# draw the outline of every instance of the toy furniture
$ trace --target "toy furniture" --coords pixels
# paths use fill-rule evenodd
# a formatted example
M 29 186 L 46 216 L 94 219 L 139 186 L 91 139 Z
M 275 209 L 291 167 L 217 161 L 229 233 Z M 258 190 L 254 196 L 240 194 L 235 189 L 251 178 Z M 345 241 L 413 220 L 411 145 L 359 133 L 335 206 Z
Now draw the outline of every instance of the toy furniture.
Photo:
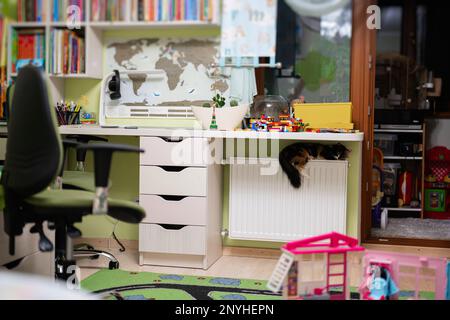
M 349 267 L 348 253 L 364 251 L 364 248 L 358 245 L 358 240 L 338 233 L 333 232 L 328 234 L 322 235 L 288 243 L 282 247 L 283 254 L 268 284 L 268 288 L 273 291 L 278 291 L 282 286 L 282 292 L 285 299 L 308 299 L 320 300 L 324 299 L 337 300 L 348 300 L 350 296 L 348 274 Z
M 369 274 L 371 266 L 379 266 L 388 269 L 393 280 L 402 292 L 411 292 L 410 299 L 422 299 L 445 300 L 447 276 L 446 275 L 447 260 L 443 258 L 422 257 L 397 253 L 372 251 L 370 250 L 365 252 L 363 263 L 365 277 Z
M 450 219 L 450 150 L 445 147 L 435 147 L 427 151 L 426 167 L 425 190 L 424 196 L 425 204 L 425 217 L 433 219 Z

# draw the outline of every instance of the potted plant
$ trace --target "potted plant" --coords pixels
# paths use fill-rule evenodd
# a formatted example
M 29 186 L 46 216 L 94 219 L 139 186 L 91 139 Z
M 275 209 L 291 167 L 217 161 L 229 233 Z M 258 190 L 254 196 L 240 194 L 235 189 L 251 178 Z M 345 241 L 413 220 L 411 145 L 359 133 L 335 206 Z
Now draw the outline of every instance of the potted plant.
M 208 130 L 219 130 L 230 131 L 236 129 L 241 123 L 249 108 L 249 104 L 245 104 L 240 105 L 238 101 L 232 99 L 227 105 L 227 98 L 220 94 L 215 94 L 212 98 L 210 102 L 205 102 L 201 107 L 197 106 L 192 106 L 193 112 L 197 119 L 202 125 L 203 129 Z
M 216 108 L 221 108 L 225 106 L 226 99 L 225 97 L 220 95 L 221 94 L 217 94 L 217 95 L 213 97 L 213 112 L 210 127 L 211 130 L 217 130 L 218 128 L 217 122 L 216 119 Z

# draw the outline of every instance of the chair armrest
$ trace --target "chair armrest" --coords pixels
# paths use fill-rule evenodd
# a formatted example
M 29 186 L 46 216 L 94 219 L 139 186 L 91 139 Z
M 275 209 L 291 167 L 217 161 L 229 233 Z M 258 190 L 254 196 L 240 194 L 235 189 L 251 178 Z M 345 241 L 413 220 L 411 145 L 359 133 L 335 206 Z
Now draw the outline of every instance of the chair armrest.
M 142 153 L 144 153 L 144 150 L 134 146 L 119 144 L 99 143 L 97 144 L 85 144 L 78 146 L 77 150 L 93 151 L 94 155 L 94 167 L 96 194 L 93 203 L 93 214 L 108 214 L 108 196 L 109 192 L 108 185 L 111 166 L 113 152 Z
M 93 151 L 94 155 L 95 184 L 97 188 L 108 188 L 109 175 L 111 166 L 112 159 L 113 152 L 139 153 L 144 153 L 145 151 L 138 147 L 127 145 L 122 144 L 100 143 L 94 144 L 80 144 L 76 150 Z
M 74 140 L 68 139 L 62 139 L 62 143 L 64 148 L 66 149 L 67 148 L 77 148 L 80 144 L 80 143 Z
M 92 141 L 101 142 L 108 142 L 108 139 L 97 136 L 89 135 L 68 135 L 66 138 L 71 140 L 75 140 L 80 143 L 85 144 L 87 144 Z M 84 150 L 77 150 L 77 162 L 81 162 L 84 163 L 86 159 L 86 149 L 82 149 Z
M 76 141 L 69 139 L 62 139 L 63 149 L 63 156 L 62 165 L 60 170 L 59 177 L 63 177 L 64 169 L 67 159 L 68 150 L 71 148 L 77 148 L 79 145 L 80 144 Z M 61 186 L 63 185 L 59 186 L 57 187 L 63 187 Z

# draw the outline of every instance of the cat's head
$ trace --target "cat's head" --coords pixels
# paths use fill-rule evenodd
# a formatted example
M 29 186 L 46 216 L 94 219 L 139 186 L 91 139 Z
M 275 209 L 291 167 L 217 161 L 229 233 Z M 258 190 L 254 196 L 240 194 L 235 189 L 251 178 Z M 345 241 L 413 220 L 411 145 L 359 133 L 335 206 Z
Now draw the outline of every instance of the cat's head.
M 346 160 L 348 157 L 351 150 L 350 150 L 340 143 L 333 145 L 331 147 L 332 154 L 334 159 L 337 160 Z
M 292 159 L 291 161 L 292 165 L 298 169 L 303 169 L 308 162 L 310 157 L 310 156 L 309 152 L 305 149 L 301 149 Z

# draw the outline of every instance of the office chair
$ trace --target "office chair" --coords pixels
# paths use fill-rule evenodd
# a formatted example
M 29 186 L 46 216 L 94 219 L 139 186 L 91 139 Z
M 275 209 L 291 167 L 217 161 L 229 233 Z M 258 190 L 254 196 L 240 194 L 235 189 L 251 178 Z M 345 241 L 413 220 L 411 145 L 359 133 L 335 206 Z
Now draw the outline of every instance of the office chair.
M 75 170 L 61 170 L 61 174 L 58 178 L 59 182 L 57 184 L 57 188 L 95 192 L 94 175 L 93 173 L 85 171 L 85 166 L 87 150 L 83 149 L 78 149 L 76 152 L 76 158 L 77 162 Z M 89 244 L 85 243 L 74 245 L 73 258 L 84 258 L 97 259 L 102 256 L 108 259 L 108 268 L 111 270 L 119 268 L 119 261 L 114 255 L 106 251 L 96 249 Z M 90 135 L 69 135 L 63 140 L 64 152 L 64 157 L 63 162 L 65 165 L 68 161 L 67 157 L 70 149 L 77 146 L 79 144 L 87 144 L 93 141 L 100 142 L 107 142 L 108 140 L 104 138 Z
M 55 111 L 50 106 L 46 83 L 42 72 L 34 66 L 26 66 L 20 70 L 16 81 L 8 129 L 7 153 L 1 180 L 4 190 L 5 207 L 4 211 L 5 231 L 9 237 L 9 250 L 12 255 L 15 251 L 15 237 L 22 235 L 25 224 L 34 224 L 30 231 L 39 235 L 39 249 L 44 252 L 55 250 L 55 276 L 59 279 L 69 279 L 75 271 L 73 267 L 76 263 L 73 258 L 72 238 L 81 237 L 81 232 L 74 227 L 75 223 L 81 222 L 84 216 L 92 214 L 106 214 L 120 221 L 136 224 L 141 222 L 145 215 L 145 210 L 133 202 L 108 198 L 108 182 L 113 152 L 134 152 L 143 153 L 141 149 L 131 146 L 112 144 L 78 144 L 78 150 L 92 151 L 94 156 L 96 192 L 54 189 L 49 187 L 60 172 L 63 155 L 62 143 L 57 128 Z M 55 230 L 55 245 L 48 239 L 43 230 L 43 225 L 46 221 L 51 230 Z M 73 145 L 74 141 L 67 142 Z
M 64 170 L 66 159 L 71 148 L 76 148 L 80 144 L 90 143 L 91 141 L 106 142 L 109 140 L 100 137 L 89 135 L 69 135 L 63 141 L 63 165 L 61 168 L 60 175 L 55 179 L 54 188 L 59 189 L 71 189 L 95 192 L 95 178 L 93 172 L 85 172 L 85 165 L 87 150 L 76 150 L 77 164 L 75 170 Z M 111 270 L 119 268 L 119 262 L 117 258 L 109 252 L 97 250 L 89 244 L 83 243 L 74 246 L 73 257 L 76 258 L 83 258 L 87 257 L 93 259 L 97 259 L 102 256 L 109 260 L 108 267 Z M 11 111 L 15 85 L 13 84 L 8 87 L 7 92 L 6 107 L 9 115 Z M 7 139 L 7 134 L 4 135 Z

